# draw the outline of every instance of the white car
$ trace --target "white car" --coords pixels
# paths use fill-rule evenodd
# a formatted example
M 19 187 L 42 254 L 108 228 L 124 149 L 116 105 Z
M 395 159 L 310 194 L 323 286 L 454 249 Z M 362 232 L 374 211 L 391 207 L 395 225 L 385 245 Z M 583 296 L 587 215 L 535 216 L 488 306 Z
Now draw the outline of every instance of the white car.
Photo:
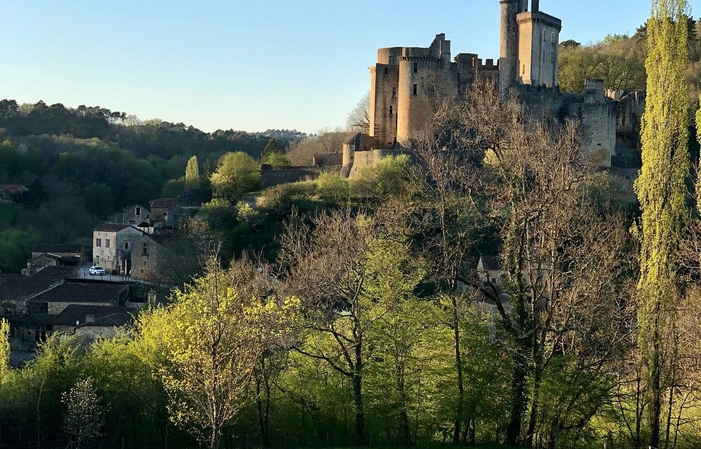
M 93 266 L 89 268 L 89 274 L 92 275 L 99 275 L 101 276 L 106 274 L 106 270 L 102 267 L 98 266 Z

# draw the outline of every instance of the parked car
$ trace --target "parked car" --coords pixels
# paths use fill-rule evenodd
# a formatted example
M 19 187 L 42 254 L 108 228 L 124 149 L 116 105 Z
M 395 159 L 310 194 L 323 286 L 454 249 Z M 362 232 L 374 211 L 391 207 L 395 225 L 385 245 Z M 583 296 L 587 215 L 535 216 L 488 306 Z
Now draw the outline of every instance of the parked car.
M 98 266 L 93 266 L 89 268 L 89 274 L 92 275 L 99 275 L 101 276 L 106 274 L 106 270 L 102 267 Z

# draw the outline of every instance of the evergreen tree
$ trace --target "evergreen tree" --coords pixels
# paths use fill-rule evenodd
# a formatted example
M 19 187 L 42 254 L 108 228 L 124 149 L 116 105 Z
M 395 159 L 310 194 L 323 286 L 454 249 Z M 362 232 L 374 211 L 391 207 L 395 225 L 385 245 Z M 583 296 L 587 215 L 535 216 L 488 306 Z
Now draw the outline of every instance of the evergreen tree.
M 649 447 L 659 447 L 662 404 L 665 388 L 664 379 L 669 370 L 674 351 L 671 337 L 675 331 L 675 305 L 677 294 L 677 253 L 685 213 L 685 179 L 689 170 L 688 137 L 687 86 L 683 77 L 688 59 L 687 41 L 688 35 L 685 17 L 689 6 L 685 0 L 653 0 L 651 16 L 647 28 L 649 54 L 645 63 L 648 75 L 646 108 L 642 123 L 642 169 L 634 186 L 642 209 L 641 229 L 640 276 L 638 284 L 638 338 L 648 395 L 647 419 L 649 428 Z
M 186 168 L 185 175 L 185 187 L 188 189 L 195 189 L 199 188 L 200 182 L 200 178 L 198 164 L 197 156 L 193 155 L 188 161 Z

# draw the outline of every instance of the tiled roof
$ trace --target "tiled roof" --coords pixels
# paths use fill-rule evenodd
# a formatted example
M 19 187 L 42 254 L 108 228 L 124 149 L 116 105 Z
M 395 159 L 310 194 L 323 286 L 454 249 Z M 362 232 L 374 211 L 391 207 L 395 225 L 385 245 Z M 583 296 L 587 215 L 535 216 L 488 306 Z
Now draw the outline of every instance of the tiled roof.
M 130 227 L 136 230 L 139 230 L 132 225 L 126 224 L 106 223 L 96 227 L 95 226 L 94 231 L 115 232 L 119 232 Z
M 496 271 L 501 269 L 501 259 L 497 256 L 482 256 L 483 267 L 487 270 L 492 271 Z
M 151 208 L 169 208 L 176 207 L 178 204 L 178 199 L 176 198 L 161 198 L 159 199 L 153 200 L 151 203 Z
M 100 283 L 85 283 L 71 282 L 64 284 L 31 298 L 28 302 L 33 304 L 40 303 L 60 302 L 69 303 L 99 303 L 107 305 L 124 293 L 128 290 L 128 286 L 122 284 Z
M 133 318 L 127 309 L 122 307 L 82 305 L 70 305 L 58 315 L 40 314 L 34 316 L 35 320 L 42 324 L 47 324 L 71 326 L 105 326 L 107 327 L 120 326 L 133 322 Z M 92 316 L 95 321 L 88 323 L 87 321 L 88 314 Z
M 59 285 L 76 273 L 76 267 L 45 267 L 30 276 L 18 275 L 0 275 L 0 299 L 12 301 L 23 301 L 36 295 Z
M 38 244 L 33 247 L 32 252 L 55 253 L 80 253 L 84 250 L 82 245 L 73 245 L 51 244 Z

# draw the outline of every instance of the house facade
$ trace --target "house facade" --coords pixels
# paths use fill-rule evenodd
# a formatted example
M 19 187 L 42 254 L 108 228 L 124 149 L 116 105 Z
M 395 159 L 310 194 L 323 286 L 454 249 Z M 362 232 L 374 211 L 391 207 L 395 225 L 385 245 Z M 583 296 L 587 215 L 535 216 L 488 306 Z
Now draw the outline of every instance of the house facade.
M 93 234 L 93 263 L 103 267 L 111 273 L 128 275 L 131 270 L 131 257 L 132 243 L 136 240 L 144 235 L 143 231 L 132 225 L 126 224 L 106 224 L 94 229 Z
M 145 235 L 134 242 L 134 248 L 131 255 L 132 277 L 136 279 L 153 282 L 167 282 L 168 280 L 165 271 L 165 266 L 169 256 L 170 251 L 164 245 L 171 236 L 163 235 Z

